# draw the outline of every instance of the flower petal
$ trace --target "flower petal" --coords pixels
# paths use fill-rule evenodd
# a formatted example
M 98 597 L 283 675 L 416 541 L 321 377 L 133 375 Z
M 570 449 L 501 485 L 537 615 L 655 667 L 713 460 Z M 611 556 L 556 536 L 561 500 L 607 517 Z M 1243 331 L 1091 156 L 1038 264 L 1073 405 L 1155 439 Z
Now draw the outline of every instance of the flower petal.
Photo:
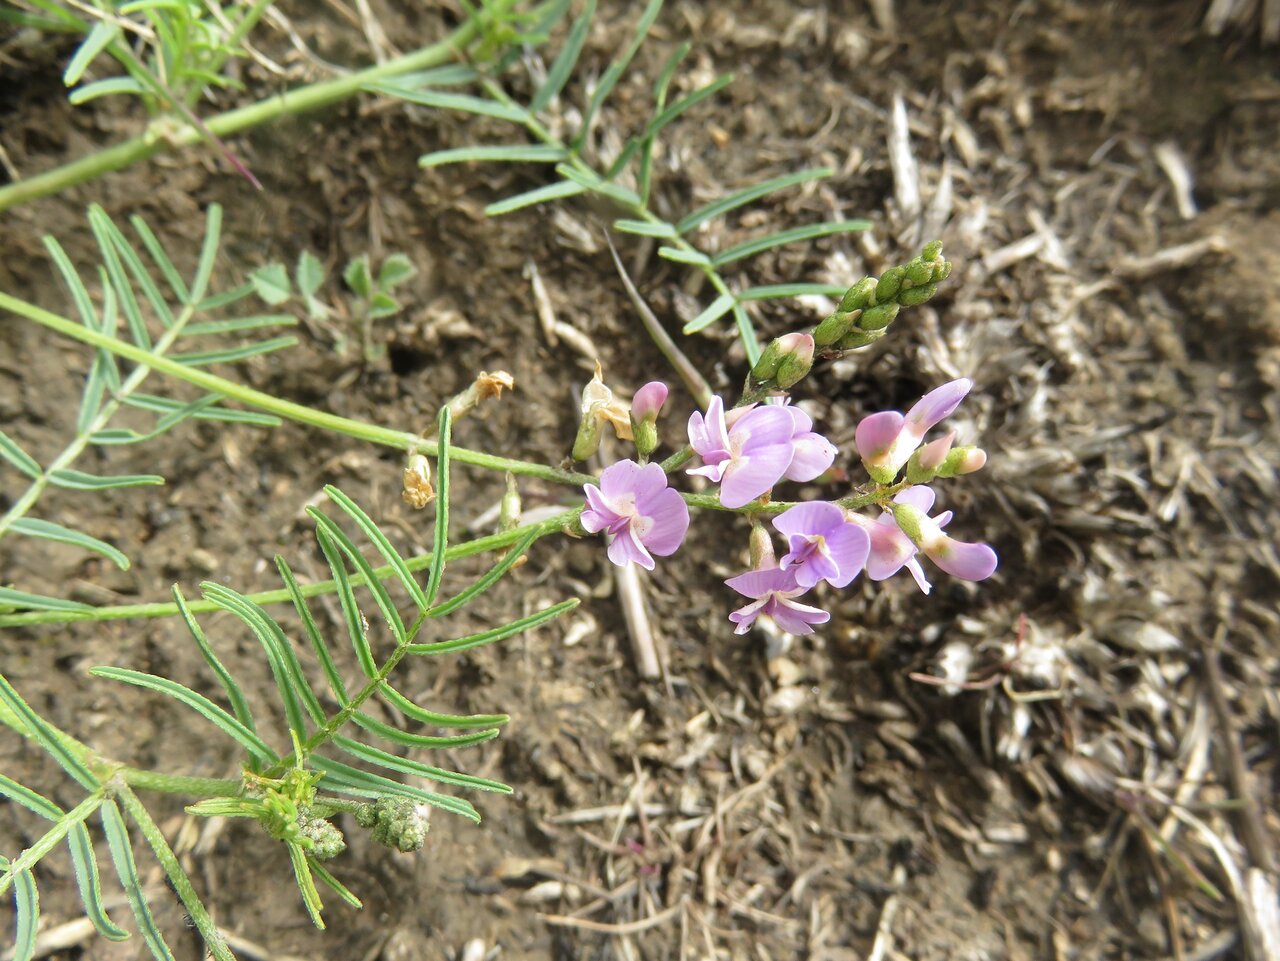
M 834 445 L 820 434 L 809 432 L 793 439 L 793 452 L 792 459 L 784 475 L 787 479 L 799 482 L 806 482 L 816 479 L 830 467 L 835 458 L 837 451 Z
M 814 629 L 812 625 L 825 623 L 830 620 L 830 614 L 822 609 L 801 604 L 785 598 L 780 598 L 767 610 L 782 631 L 795 635 L 806 635 L 812 633 Z
M 967 378 L 961 378 L 943 385 L 926 394 L 910 410 L 906 416 L 907 427 L 914 433 L 921 437 L 929 430 L 944 419 L 952 414 L 973 386 L 973 381 Z
M 741 608 L 732 612 L 728 616 L 729 620 L 737 625 L 735 629 L 735 634 L 745 634 L 751 627 L 764 608 L 769 602 L 767 598 L 753 601 Z
M 618 498 L 635 493 L 636 487 L 644 469 L 637 462 L 630 460 L 622 460 L 611 465 L 600 474 L 600 488 L 607 501 L 613 501 Z
M 771 592 L 796 590 L 794 574 L 777 568 L 767 568 L 760 570 L 752 570 L 725 580 L 725 584 L 744 596 L 761 599 Z
M 608 557 L 617 566 L 624 567 L 633 562 L 648 570 L 653 570 L 655 565 L 653 559 L 635 534 L 629 524 L 628 527 L 613 538 L 608 547 Z
M 839 528 L 825 536 L 827 551 L 838 572 L 835 576 L 824 575 L 833 587 L 840 588 L 848 586 L 867 563 L 870 552 L 871 543 L 869 534 L 861 527 L 851 523 L 842 523 Z
M 586 484 L 584 488 L 588 507 L 580 516 L 580 521 L 585 531 L 593 533 L 598 532 L 617 520 L 619 516 L 606 502 L 600 489 L 592 484 Z
M 922 592 L 926 595 L 931 594 L 932 586 L 925 575 L 923 568 L 919 561 L 914 557 L 906 563 L 905 567 L 911 575 Z
M 730 432 L 731 445 L 743 453 L 749 453 L 754 449 L 767 446 L 789 443 L 794 435 L 793 422 L 789 409 L 776 406 L 762 406 L 751 411 L 737 421 Z
M 908 505 L 917 509 L 926 515 L 934 505 L 936 495 L 932 488 L 922 485 L 918 485 L 909 488 L 898 494 L 893 500 L 897 503 Z
M 861 420 L 855 429 L 855 446 L 861 459 L 865 461 L 872 461 L 886 453 L 890 448 L 900 432 L 904 422 L 903 415 L 896 411 L 884 411 L 869 415 Z
M 885 580 L 903 567 L 916 554 L 916 548 L 893 520 L 891 516 L 887 515 L 879 519 L 869 528 L 870 548 L 866 568 L 868 577 L 874 581 Z
M 638 422 L 649 418 L 656 419 L 665 403 L 668 396 L 668 389 L 666 383 L 659 381 L 654 381 L 646 384 L 636 391 L 632 401 L 631 414 Z
M 844 522 L 844 512 L 834 504 L 821 501 L 812 501 L 795 505 L 773 519 L 772 524 L 782 535 L 824 535 L 831 531 L 840 527 Z
M 661 556 L 671 555 L 681 546 L 690 524 L 688 508 L 679 492 L 667 487 L 640 504 L 641 513 L 653 520 L 652 527 L 643 538 L 644 545 L 651 553 Z
M 733 460 L 728 466 L 722 477 L 720 496 L 721 503 L 727 508 L 737 508 L 745 505 L 768 491 L 781 480 L 792 458 L 792 450 L 789 444 L 783 443 L 758 448 Z
M 930 546 L 927 555 L 933 563 L 947 573 L 964 580 L 979 581 L 991 576 L 998 565 L 998 557 L 988 544 L 963 542 L 944 537 L 936 544 Z

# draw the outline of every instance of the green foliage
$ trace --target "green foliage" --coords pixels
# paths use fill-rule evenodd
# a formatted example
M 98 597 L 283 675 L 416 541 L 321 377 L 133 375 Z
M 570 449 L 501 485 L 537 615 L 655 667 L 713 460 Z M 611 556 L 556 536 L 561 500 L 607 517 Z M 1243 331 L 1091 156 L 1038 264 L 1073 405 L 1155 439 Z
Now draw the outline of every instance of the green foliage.
M 133 820 L 155 852 L 216 957 L 230 957 L 215 930 L 201 927 L 208 915 L 164 841 L 128 785 L 214 793 L 188 807 L 194 815 L 254 818 L 266 837 L 287 846 L 302 900 L 317 926 L 324 927 L 320 888 L 335 892 L 346 904 L 359 908 L 361 902 L 321 863 L 339 855 L 346 843 L 331 816 L 384 804 L 370 822 L 375 838 L 401 848 L 426 832 L 420 806 L 433 807 L 478 822 L 481 816 L 468 800 L 405 783 L 404 778 L 423 779 L 466 790 L 511 793 L 506 784 L 402 757 L 402 748 L 460 748 L 495 737 L 506 715 L 445 715 L 417 705 L 392 687 L 388 679 L 403 658 L 457 653 L 507 638 L 555 619 L 578 604 L 573 599 L 484 631 L 424 643 L 416 640 L 422 630 L 474 601 L 510 570 L 539 533 L 533 530 L 486 572 L 445 601 L 439 601 L 448 553 L 450 415 L 446 407 L 440 417 L 434 549 L 424 589 L 390 539 L 358 504 L 335 487 L 325 488 L 338 518 L 311 509 L 319 542 L 337 585 L 342 624 L 361 674 L 355 682 L 343 677 L 340 653 L 322 631 L 306 597 L 283 558 L 275 558 L 324 682 L 313 686 L 286 627 L 261 606 L 227 586 L 208 582 L 200 586 L 205 599 L 243 623 L 258 640 L 274 683 L 284 729 L 256 718 L 240 683 L 226 668 L 180 590 L 172 592 L 183 620 L 230 706 L 228 711 L 203 694 L 171 679 L 113 665 L 94 668 L 92 674 L 164 695 L 198 715 L 242 753 L 244 775 L 241 781 L 209 782 L 135 770 L 102 759 L 43 720 L 0 675 L 0 721 L 39 744 L 88 793 L 85 801 L 70 811 L 2 775 L 0 793 L 54 823 L 35 845 L 2 863 L 0 893 L 13 885 L 18 900 L 18 944 L 26 951 L 39 909 L 31 869 L 60 842 L 69 844 L 86 913 L 104 937 L 127 937 L 103 909 L 96 860 L 84 822 L 99 812 L 115 870 L 126 890 L 140 935 L 155 959 L 171 957 L 142 890 L 125 816 Z M 408 599 L 410 618 L 406 618 L 345 526 L 349 523 L 388 564 Z M 352 572 L 358 575 L 392 636 L 391 650 L 377 654 L 363 605 L 357 600 Z M 362 710 L 373 698 L 404 718 L 406 728 L 421 724 L 461 732 L 448 735 L 426 734 L 377 721 Z
M 490 77 L 477 76 L 478 95 L 442 91 L 430 77 L 404 77 L 366 87 L 411 103 L 501 119 L 522 127 L 533 142 L 470 146 L 432 152 L 419 159 L 423 168 L 468 162 L 516 162 L 555 163 L 556 180 L 488 204 L 486 214 L 499 216 L 544 203 L 586 194 L 600 198 L 617 213 L 610 218 L 615 231 L 665 239 L 658 256 L 703 272 L 716 293 L 712 303 L 683 329 L 686 334 L 698 333 L 727 316 L 732 317 L 751 362 L 759 357 L 759 341 L 746 306 L 750 301 L 797 296 L 784 286 L 750 288 L 751 296 L 735 289 L 721 273 L 723 267 L 778 247 L 869 228 L 865 219 L 803 225 L 754 238 L 719 252 L 703 251 L 691 237 L 703 224 L 777 193 L 833 174 L 829 168 L 800 169 L 747 186 L 670 222 L 653 211 L 650 201 L 654 183 L 654 157 L 660 137 L 674 121 L 713 98 L 733 81 L 726 73 L 670 102 L 671 85 L 690 45 L 684 43 L 671 54 L 652 88 L 653 114 L 612 159 L 597 156 L 591 142 L 593 126 L 610 94 L 622 79 L 662 10 L 662 0 L 649 0 L 642 9 L 628 43 L 609 64 L 592 90 L 574 134 L 563 138 L 551 132 L 557 126 L 543 119 L 564 95 L 580 57 L 595 9 L 595 0 L 589 0 L 569 28 L 562 47 L 526 105 L 518 103 Z
M 246 283 L 214 296 L 207 295 L 220 245 L 221 207 L 210 205 L 200 255 L 191 276 L 185 279 L 149 226 L 137 216 L 130 220 L 137 241 L 133 241 L 96 205 L 89 209 L 88 222 L 102 261 L 89 274 L 80 274 L 55 237 L 44 237 L 44 245 L 83 326 L 92 332 L 114 336 L 122 330 L 148 359 L 162 357 L 191 368 L 238 361 L 294 345 L 292 336 L 245 339 L 241 335 L 294 324 L 294 318 L 283 314 L 224 316 L 224 312 L 252 294 L 255 286 Z M 118 547 L 93 535 L 29 515 L 49 486 L 88 492 L 164 484 L 164 478 L 155 474 L 99 475 L 75 469 L 72 465 L 88 448 L 143 443 L 194 419 L 267 426 L 278 425 L 277 417 L 223 407 L 224 395 L 209 392 L 188 402 L 142 392 L 151 370 L 144 360 L 126 369 L 108 350 L 96 349 L 91 362 L 75 419 L 75 432 L 59 455 L 43 465 L 13 438 L 0 432 L 0 459 L 29 482 L 25 490 L 11 494 L 11 506 L 0 518 L 0 536 L 24 536 L 60 543 L 104 556 L 121 569 L 129 568 L 129 559 Z M 9 610 L 56 609 L 71 603 L 0 587 L 0 607 Z M 156 415 L 151 428 L 142 430 L 112 425 L 125 408 Z
M 291 277 L 285 264 L 275 263 L 260 267 L 249 277 L 259 298 L 272 307 L 278 307 L 300 298 L 312 322 L 322 323 L 335 317 L 345 320 L 346 326 L 354 327 L 365 364 L 375 364 L 385 356 L 386 345 L 376 334 L 374 322 L 400 313 L 403 308 L 394 295 L 395 290 L 416 275 L 417 269 L 407 255 L 393 252 L 383 260 L 375 275 L 368 254 L 363 254 L 349 261 L 342 272 L 342 280 L 351 296 L 331 304 L 322 299 L 321 292 L 327 278 L 327 270 L 318 257 L 304 248 Z M 343 356 L 349 352 L 352 341 L 344 325 L 330 324 L 336 352 Z
M 141 98 L 152 112 L 171 110 L 182 113 L 198 100 L 203 89 L 241 86 L 223 70 L 227 61 L 241 53 L 244 39 L 270 5 L 270 0 L 211 4 L 196 0 L 113 0 L 108 4 L 68 3 L 63 0 L 12 0 L 13 9 L 0 11 L 0 19 L 51 32 L 76 34 L 82 38 L 62 75 L 72 103 L 79 104 L 107 95 L 126 94 Z M 124 75 L 87 79 L 105 59 L 110 70 L 122 70 Z

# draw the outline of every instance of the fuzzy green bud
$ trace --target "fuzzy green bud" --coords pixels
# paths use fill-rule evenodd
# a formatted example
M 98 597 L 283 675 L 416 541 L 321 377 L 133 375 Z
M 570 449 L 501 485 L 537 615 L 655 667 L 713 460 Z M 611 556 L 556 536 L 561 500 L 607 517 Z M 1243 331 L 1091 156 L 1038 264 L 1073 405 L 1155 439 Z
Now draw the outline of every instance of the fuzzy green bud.
M 917 306 L 926 302 L 936 294 L 938 288 L 936 283 L 928 283 L 924 285 L 901 290 L 898 296 L 898 304 L 904 307 Z
M 782 350 L 780 343 L 781 338 L 774 338 L 764 349 L 756 362 L 751 369 L 750 374 L 752 381 L 759 383 L 769 383 L 776 377 L 781 360 Z
M 978 471 L 985 465 L 987 458 L 985 451 L 980 448 L 970 446 L 957 448 L 949 452 L 947 456 L 936 472 L 936 476 L 942 478 L 948 478 L 960 476 Z
M 934 240 L 925 245 L 920 256 L 923 261 L 934 261 L 939 257 L 943 248 L 943 243 L 939 240 Z
M 322 818 L 314 818 L 308 819 L 300 817 L 301 836 L 313 842 L 309 852 L 316 860 L 329 860 L 341 854 L 346 848 L 345 838 L 340 830 L 330 822 Z
M 363 804 L 356 812 L 357 823 L 364 828 L 372 828 L 371 837 L 377 842 L 405 853 L 417 851 L 423 847 L 429 827 L 418 804 L 408 798 L 398 797 L 381 797 L 371 804 Z
M 875 305 L 877 282 L 874 278 L 864 278 L 850 287 L 842 299 L 837 309 L 838 313 L 848 313 L 852 311 Z
M 843 312 L 837 311 L 826 318 L 813 330 L 813 336 L 816 346 L 825 348 L 840 341 L 853 327 L 863 311 L 859 309 L 849 312 Z
M 884 336 L 884 331 L 865 331 L 855 327 L 846 334 L 835 346 L 840 350 L 852 350 L 867 346 Z
M 812 368 L 816 340 L 810 335 L 801 333 L 790 333 L 779 338 L 774 342 L 780 344 L 781 354 L 775 378 L 778 388 L 789 389 L 806 376 Z
M 875 290 L 876 301 L 881 304 L 896 300 L 906 274 L 905 268 L 901 266 L 895 266 L 886 270 L 877 283 Z
M 944 261 L 934 267 L 931 280 L 935 283 L 939 283 L 945 280 L 950 276 L 953 266 L 952 262 L 948 261 Z
M 858 322 L 858 327 L 864 331 L 881 331 L 888 327 L 896 317 L 900 309 L 896 302 L 883 303 L 864 311 Z
M 905 265 L 906 280 L 910 281 L 911 287 L 918 287 L 931 282 L 935 264 L 924 262 L 918 258 Z

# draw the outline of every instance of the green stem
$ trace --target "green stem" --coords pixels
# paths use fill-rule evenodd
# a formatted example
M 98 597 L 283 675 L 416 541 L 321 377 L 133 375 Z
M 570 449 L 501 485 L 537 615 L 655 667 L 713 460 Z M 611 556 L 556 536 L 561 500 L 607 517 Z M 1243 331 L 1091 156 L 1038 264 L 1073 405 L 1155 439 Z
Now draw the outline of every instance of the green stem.
M 27 490 L 0 519 L 0 539 L 4 536 L 13 523 L 26 515 L 46 489 L 55 473 L 70 467 L 89 444 L 92 435 L 105 428 L 129 396 L 138 390 L 151 371 L 151 363 L 141 360 L 138 366 L 121 386 L 118 392 L 100 408 L 98 415 L 85 431 L 74 438 L 60 454 L 31 483 Z M 145 356 L 155 357 L 162 354 L 171 347 L 195 313 L 195 307 L 188 306 L 184 308 L 151 352 L 142 352 Z
M 130 817 L 140 829 L 164 870 L 194 924 L 201 935 L 210 954 L 218 961 L 235 961 L 234 957 L 196 892 L 189 878 L 162 832 L 136 794 L 125 783 L 116 787 L 116 796 L 123 804 Z
M 206 390 L 223 395 L 238 402 L 301 424 L 413 453 L 435 455 L 436 445 L 417 434 L 378 426 L 321 411 L 276 397 L 207 372 L 154 354 L 124 341 L 89 328 L 7 294 L 0 293 L 0 310 L 7 310 L 57 332 Z M 594 479 L 590 476 L 514 459 L 453 447 L 449 450 L 454 461 L 500 472 L 508 472 L 578 487 Z
M 354 96 L 367 84 L 450 62 L 476 39 L 480 26 L 470 19 L 444 40 L 391 61 L 342 77 L 305 86 L 213 117 L 205 124 L 212 134 L 224 138 L 283 117 L 321 109 Z M 165 152 L 198 144 L 206 136 L 190 123 L 174 127 L 174 118 L 168 117 L 151 121 L 142 134 L 122 143 L 0 189 L 0 212 L 28 201 L 53 194 Z
M 202 778 L 177 775 L 156 771 L 125 766 L 121 766 L 115 775 L 131 787 L 161 793 L 187 795 L 202 799 L 212 797 L 239 797 L 243 790 L 243 781 L 236 779 Z
M 277 761 L 262 777 L 269 778 L 279 777 L 290 767 L 296 764 L 299 754 L 304 760 L 324 744 L 351 719 L 363 704 L 380 689 L 396 666 L 410 651 L 414 638 L 428 618 L 428 610 L 419 613 L 413 624 L 374 677 L 370 678 L 363 688 L 323 725 L 293 752 Z
M 37 611 L 0 615 L 0 628 L 44 624 L 59 624 L 80 621 L 98 621 L 157 618 L 173 616 L 179 613 L 176 603 L 146 603 L 141 604 L 109 606 L 87 611 Z M 576 519 L 582 508 L 578 506 L 539 522 L 525 525 L 448 547 L 445 558 L 453 560 L 510 547 L 535 529 L 542 536 L 562 530 Z M 285 589 L 249 594 L 248 599 L 259 605 L 291 602 L 291 596 Z M 332 579 L 301 586 L 301 593 L 307 598 L 333 593 L 337 587 Z M 406 560 L 407 567 L 413 572 L 425 570 L 431 566 L 432 554 L 426 553 Z M 188 601 L 188 609 L 193 613 L 207 613 L 220 610 L 218 606 L 206 600 Z M 398 575 L 391 566 L 385 565 L 373 570 L 378 580 L 388 580 Z M 364 585 L 364 575 L 352 573 L 350 580 L 353 585 Z

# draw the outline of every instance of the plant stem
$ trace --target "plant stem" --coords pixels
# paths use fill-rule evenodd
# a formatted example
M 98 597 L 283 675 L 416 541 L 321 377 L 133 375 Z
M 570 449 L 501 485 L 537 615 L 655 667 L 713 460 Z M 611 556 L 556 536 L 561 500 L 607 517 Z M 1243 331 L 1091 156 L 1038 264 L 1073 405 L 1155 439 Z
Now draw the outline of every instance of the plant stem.
M 282 117 L 320 109 L 354 96 L 367 84 L 403 74 L 438 66 L 452 60 L 476 39 L 480 25 L 469 19 L 446 39 L 391 61 L 346 76 L 309 85 L 210 118 L 206 124 L 209 133 L 224 138 Z M 53 194 L 165 152 L 198 144 L 207 136 L 191 124 L 176 125 L 173 117 L 152 120 L 142 134 L 125 142 L 9 185 L 0 189 L 0 212 L 28 201 Z
M 180 612 L 174 603 L 147 603 L 103 607 L 88 611 L 37 611 L 0 615 L 0 628 L 44 624 L 58 624 L 79 621 L 97 621 L 156 618 L 174 616 Z M 451 546 L 446 550 L 446 559 L 453 560 L 510 547 L 535 529 L 542 536 L 564 529 L 576 519 L 582 508 L 577 506 L 547 519 Z M 247 595 L 249 600 L 259 605 L 291 602 L 291 596 L 285 589 Z M 301 593 L 307 598 L 333 593 L 337 586 L 332 579 L 301 586 Z M 405 561 L 410 571 L 417 572 L 430 568 L 432 553 L 423 553 Z M 187 602 L 191 613 L 207 613 L 221 609 L 205 599 Z M 396 576 L 396 571 L 388 564 L 373 570 L 378 580 L 387 580 Z M 364 585 L 364 575 L 352 573 L 350 580 L 353 585 Z M 3 720 L 3 706 L 0 704 L 0 720 Z
M 212 797 L 239 797 L 243 789 L 242 780 L 192 777 L 126 766 L 121 766 L 115 774 L 131 787 L 161 793 L 187 795 L 202 799 Z
M 89 444 L 92 435 L 105 428 L 129 396 L 138 390 L 150 372 L 151 364 L 141 361 L 113 397 L 101 406 L 97 416 L 84 432 L 76 436 L 30 485 L 27 490 L 0 519 L 0 539 L 4 536 L 14 522 L 25 516 L 50 484 L 53 473 L 69 468 Z M 154 357 L 162 354 L 171 347 L 195 312 L 195 307 L 186 306 L 175 319 L 173 324 L 156 343 L 152 351 L 141 353 Z
M 235 958 L 196 892 L 189 878 L 162 832 L 136 794 L 126 784 L 119 784 L 115 792 L 130 817 L 139 828 L 168 876 L 169 880 L 203 939 L 210 954 L 218 961 L 235 961 Z
M 223 395 L 244 404 L 301 424 L 413 453 L 436 454 L 436 444 L 413 433 L 396 430 L 335 415 L 279 398 L 207 372 L 151 353 L 127 342 L 91 329 L 7 294 L 0 293 L 0 307 L 62 334 L 206 390 Z M 535 477 L 557 483 L 578 486 L 593 480 L 592 476 L 451 446 L 450 455 L 455 461 L 495 471 Z

